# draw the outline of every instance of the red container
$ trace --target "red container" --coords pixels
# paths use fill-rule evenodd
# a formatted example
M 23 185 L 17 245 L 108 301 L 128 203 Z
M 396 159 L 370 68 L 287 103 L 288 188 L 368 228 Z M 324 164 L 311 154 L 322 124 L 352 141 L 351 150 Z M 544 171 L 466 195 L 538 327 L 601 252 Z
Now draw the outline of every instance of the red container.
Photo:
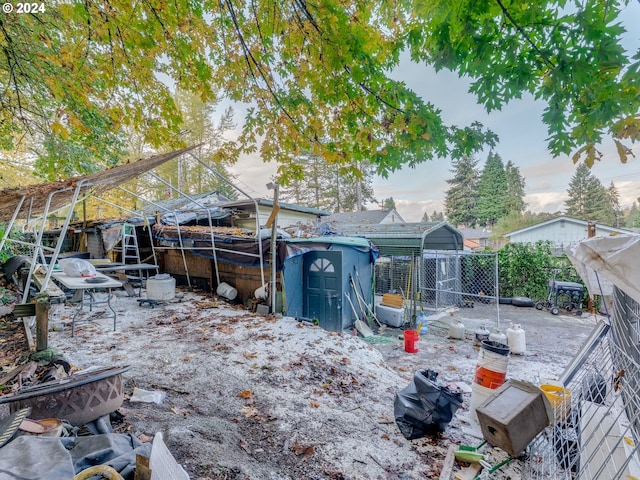
M 408 353 L 418 353 L 418 345 L 419 335 L 416 330 L 404 330 L 404 350 Z

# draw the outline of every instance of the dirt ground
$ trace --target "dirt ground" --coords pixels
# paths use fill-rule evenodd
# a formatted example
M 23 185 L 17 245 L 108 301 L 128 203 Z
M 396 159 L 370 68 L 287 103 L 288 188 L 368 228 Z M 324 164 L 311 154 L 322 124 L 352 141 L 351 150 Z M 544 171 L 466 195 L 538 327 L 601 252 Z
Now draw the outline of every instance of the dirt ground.
M 50 346 L 59 350 L 76 368 L 131 365 L 125 374 L 126 398 L 119 411 L 124 415 L 124 428 L 146 441 L 161 431 L 171 452 L 193 479 L 438 479 L 449 445 L 478 445 L 482 439 L 469 414 L 471 387 L 478 357 L 472 334 L 482 323 L 491 330 L 499 324 L 503 333 L 511 322 L 521 324 L 526 334 L 526 354 L 510 356 L 507 377 L 536 383 L 557 379 L 599 320 L 594 316 L 552 316 L 549 312 L 507 305 L 493 306 L 483 305 L 430 315 L 428 334 L 421 336 L 415 355 L 404 352 L 401 329 L 392 329 L 366 340 L 350 332 L 332 333 L 294 319 L 258 315 L 198 293 L 186 292 L 182 301 L 151 308 L 130 297 L 119 296 L 113 301 L 119 318 L 114 332 L 112 320 L 98 311 L 81 315 L 72 339 L 69 326 L 74 306 L 53 306 L 50 317 Z M 410 383 L 416 370 L 436 370 L 440 381 L 463 392 L 464 402 L 443 434 L 410 441 L 404 438 L 394 420 L 394 394 Z M 493 474 L 492 479 L 521 479 L 524 462 L 517 458 Z M 129 401 L 135 388 L 167 393 L 161 404 Z M 466 340 L 448 339 L 449 323 L 459 319 L 466 327 Z M 483 451 L 492 465 L 508 457 L 502 450 L 488 446 Z M 456 463 L 454 471 L 467 466 Z

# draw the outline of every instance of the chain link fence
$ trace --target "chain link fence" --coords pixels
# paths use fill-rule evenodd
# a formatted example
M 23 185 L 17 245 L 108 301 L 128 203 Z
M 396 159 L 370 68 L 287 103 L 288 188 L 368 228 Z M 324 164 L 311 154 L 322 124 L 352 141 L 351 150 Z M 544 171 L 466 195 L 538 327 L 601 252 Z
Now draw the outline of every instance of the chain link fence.
M 437 311 L 452 307 L 470 308 L 481 305 L 489 307 L 499 313 L 498 258 L 496 253 L 473 253 L 462 251 L 434 251 L 425 250 L 421 258 L 416 256 L 382 256 L 377 259 L 375 266 L 375 276 L 376 294 L 393 293 L 402 295 L 406 299 L 420 303 L 420 307 Z

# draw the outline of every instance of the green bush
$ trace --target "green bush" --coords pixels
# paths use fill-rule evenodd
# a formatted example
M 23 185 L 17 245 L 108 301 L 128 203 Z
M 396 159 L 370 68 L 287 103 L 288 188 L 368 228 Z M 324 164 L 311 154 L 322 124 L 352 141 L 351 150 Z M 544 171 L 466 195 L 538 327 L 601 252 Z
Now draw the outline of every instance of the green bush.
M 575 270 L 565 255 L 557 256 L 552 253 L 552 246 L 550 242 L 538 242 L 534 244 L 528 244 L 510 243 L 504 246 L 498 253 L 500 296 L 505 297 L 525 296 L 537 301 L 547 300 L 549 283 L 554 277 L 554 271 L 556 280 L 583 283 Z

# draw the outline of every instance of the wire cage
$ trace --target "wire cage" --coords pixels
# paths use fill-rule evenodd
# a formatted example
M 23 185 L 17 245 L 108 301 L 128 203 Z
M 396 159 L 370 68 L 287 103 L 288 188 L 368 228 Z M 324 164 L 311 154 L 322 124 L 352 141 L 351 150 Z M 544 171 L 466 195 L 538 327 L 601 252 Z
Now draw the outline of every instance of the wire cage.
M 375 278 L 376 294 L 393 293 L 400 294 L 409 299 L 420 303 L 420 307 L 437 311 L 452 307 L 472 308 L 479 305 L 487 306 L 497 311 L 499 307 L 498 274 L 498 259 L 496 253 L 473 253 L 455 250 L 446 251 L 436 250 L 423 250 L 422 255 L 402 256 L 382 256 L 377 259 L 375 266 Z
M 613 313 L 610 324 L 602 323 L 596 328 L 587 342 L 560 379 L 563 386 L 553 385 L 546 394 L 554 408 L 554 423 L 531 442 L 523 478 L 538 479 L 563 479 L 606 480 L 640 477 L 639 432 L 640 398 L 637 393 L 640 386 L 640 305 L 619 289 L 615 287 Z

